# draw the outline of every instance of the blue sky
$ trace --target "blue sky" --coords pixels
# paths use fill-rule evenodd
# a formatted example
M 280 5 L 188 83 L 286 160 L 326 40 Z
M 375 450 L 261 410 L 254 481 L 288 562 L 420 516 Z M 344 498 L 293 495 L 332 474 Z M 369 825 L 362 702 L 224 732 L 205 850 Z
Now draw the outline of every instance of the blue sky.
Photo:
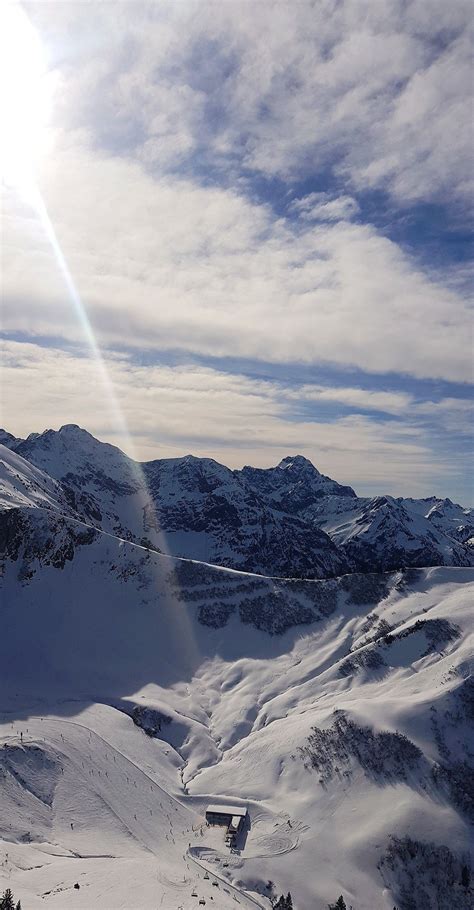
M 170 3 L 26 4 L 14 11 L 9 76 L 14 86 L 3 120 L 11 140 L 5 178 L 4 225 L 4 424 L 17 436 L 72 421 L 144 458 L 195 452 L 233 465 L 274 463 L 289 452 L 301 451 L 323 471 L 361 491 L 414 495 L 440 494 L 471 502 L 472 396 L 471 225 L 473 169 L 470 85 L 470 6 L 461 0 L 449 8 L 438 0 L 321 1 L 316 3 Z

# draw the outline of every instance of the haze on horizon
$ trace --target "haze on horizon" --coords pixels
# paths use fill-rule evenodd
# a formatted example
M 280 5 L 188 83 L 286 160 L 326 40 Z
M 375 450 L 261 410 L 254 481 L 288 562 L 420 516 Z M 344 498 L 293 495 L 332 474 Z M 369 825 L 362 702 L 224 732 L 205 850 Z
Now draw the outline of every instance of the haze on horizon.
M 2 9 L 2 131 L 6 137 L 2 161 L 2 424 L 17 437 L 73 422 L 143 460 L 187 453 L 211 457 L 232 467 L 273 465 L 290 452 L 305 455 L 323 472 L 366 493 L 424 496 L 434 493 L 468 504 L 472 499 L 472 324 L 469 220 L 472 210 L 472 9 L 464 0 L 448 5 L 437 0 L 276 3 L 139 3 L 6 3 Z

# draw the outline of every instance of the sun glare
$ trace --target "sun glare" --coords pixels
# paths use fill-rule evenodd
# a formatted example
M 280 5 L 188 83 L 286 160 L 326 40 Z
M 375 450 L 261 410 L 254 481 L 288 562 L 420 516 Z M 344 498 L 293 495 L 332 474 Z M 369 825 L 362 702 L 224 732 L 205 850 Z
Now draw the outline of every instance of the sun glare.
M 3 3 L 0 8 L 0 110 L 2 133 L 0 160 L 0 170 L 2 178 L 7 184 L 14 187 L 23 194 L 28 194 L 34 178 L 35 167 L 47 144 L 47 125 L 51 109 L 52 95 L 51 74 L 48 73 L 46 55 L 38 35 L 22 8 L 16 3 Z

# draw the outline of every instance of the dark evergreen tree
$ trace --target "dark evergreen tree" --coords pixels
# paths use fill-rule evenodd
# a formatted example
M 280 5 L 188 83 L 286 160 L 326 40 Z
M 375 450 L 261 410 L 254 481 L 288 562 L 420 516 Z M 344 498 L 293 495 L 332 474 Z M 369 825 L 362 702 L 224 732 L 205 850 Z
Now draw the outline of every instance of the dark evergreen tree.
M 19 899 L 16 905 L 16 910 L 21 910 L 21 903 Z
M 9 888 L 7 888 L 0 899 L 0 910 L 15 910 L 14 900 L 12 892 Z
M 293 910 L 293 904 L 291 894 L 289 891 L 286 897 L 282 894 L 278 899 L 273 905 L 274 910 Z
M 329 910 L 347 910 L 346 904 L 342 895 L 340 895 L 336 902 L 333 904 L 329 904 L 328 906 Z
M 469 867 L 467 865 L 463 865 L 461 873 L 461 883 L 463 887 L 467 890 L 470 886 L 470 880 L 471 876 Z

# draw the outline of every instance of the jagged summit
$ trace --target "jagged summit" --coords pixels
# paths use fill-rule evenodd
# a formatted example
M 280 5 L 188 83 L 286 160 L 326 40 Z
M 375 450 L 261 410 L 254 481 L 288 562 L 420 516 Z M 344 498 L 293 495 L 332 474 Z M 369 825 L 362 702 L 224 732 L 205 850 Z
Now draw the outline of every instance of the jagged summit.
M 12 450 L 15 450 L 18 444 L 24 441 L 23 439 L 16 437 L 12 434 L 3 428 L 0 428 L 0 444 Z
M 58 432 L 62 434 L 67 434 L 72 433 L 74 434 L 78 432 L 81 434 L 85 434 L 89 436 L 93 435 L 88 432 L 88 431 L 81 427 L 77 424 L 72 423 L 70 424 L 65 424 L 61 426 Z
M 200 470 L 204 468 L 213 469 L 218 469 L 231 470 L 210 457 L 201 457 L 190 454 L 186 454 L 188 455 L 166 458 L 153 459 L 149 461 L 140 463 L 145 470 L 160 466 L 167 466 L 174 469 L 184 468 L 190 470 Z
M 320 476 L 320 473 L 310 460 L 301 455 L 288 455 L 281 460 L 277 466 L 278 469 L 283 470 L 309 470 Z
M 276 467 L 266 468 L 253 468 L 246 465 L 239 474 L 255 491 L 271 497 L 273 502 L 280 508 L 314 521 L 316 515 L 313 510 L 317 507 L 318 511 L 322 500 L 329 496 L 346 497 L 356 497 L 356 493 L 351 487 L 341 484 L 320 472 L 307 457 L 299 455 L 288 456 L 282 459 Z
M 77 424 L 72 423 L 63 425 L 57 430 L 49 428 L 40 433 L 36 432 L 30 433 L 24 442 L 33 442 L 37 440 L 44 440 L 46 441 L 59 440 L 64 444 L 73 441 L 76 443 L 80 441 L 94 445 L 109 446 L 109 443 L 104 443 L 99 440 L 90 432 Z

